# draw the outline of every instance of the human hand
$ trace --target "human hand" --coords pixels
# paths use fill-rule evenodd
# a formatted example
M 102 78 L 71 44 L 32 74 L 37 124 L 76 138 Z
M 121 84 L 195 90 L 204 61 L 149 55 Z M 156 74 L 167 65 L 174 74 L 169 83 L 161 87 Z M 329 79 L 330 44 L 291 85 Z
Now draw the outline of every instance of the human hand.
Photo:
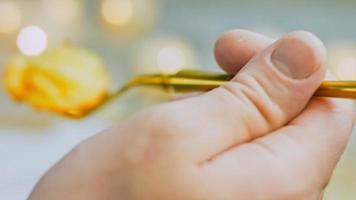
M 237 30 L 224 34 L 217 42 L 215 52 L 218 62 L 225 71 L 237 74 L 232 81 L 216 89 L 201 95 L 159 105 L 137 114 L 124 122 L 85 141 L 71 152 L 42 178 L 30 197 L 31 200 L 40 199 L 92 199 L 157 200 L 161 199 L 178 200 L 256 200 L 321 199 L 323 191 L 346 145 L 356 117 L 353 101 L 347 100 L 311 97 L 323 79 L 326 70 L 325 63 L 325 49 L 321 42 L 313 35 L 304 31 L 293 32 L 276 41 L 253 32 Z

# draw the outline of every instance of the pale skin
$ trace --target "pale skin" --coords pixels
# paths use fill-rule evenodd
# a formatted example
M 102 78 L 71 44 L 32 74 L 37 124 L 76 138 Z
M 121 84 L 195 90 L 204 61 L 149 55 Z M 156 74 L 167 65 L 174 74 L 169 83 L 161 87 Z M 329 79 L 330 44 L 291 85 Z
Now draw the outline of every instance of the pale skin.
M 236 74 L 233 80 L 221 87 L 206 93 L 158 105 L 141 112 L 103 132 L 81 143 L 46 173 L 34 189 L 29 199 L 37 200 L 168 200 L 277 200 L 322 199 L 323 192 L 341 155 L 345 148 L 356 118 L 356 110 L 352 101 L 348 100 L 311 97 L 324 78 L 326 71 L 325 63 L 326 57 L 325 49 L 321 41 L 311 33 L 300 31 L 290 33 L 276 41 L 262 35 L 244 30 L 233 30 L 222 35 L 215 45 L 216 60 L 226 72 Z

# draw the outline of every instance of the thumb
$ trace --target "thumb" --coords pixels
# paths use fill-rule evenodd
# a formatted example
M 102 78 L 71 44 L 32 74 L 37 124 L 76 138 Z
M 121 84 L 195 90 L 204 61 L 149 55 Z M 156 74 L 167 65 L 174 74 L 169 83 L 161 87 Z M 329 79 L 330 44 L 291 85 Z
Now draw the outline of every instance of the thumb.
M 179 149 L 186 155 L 191 156 L 194 161 L 203 162 L 207 161 L 222 153 L 228 149 L 262 136 L 284 125 L 297 116 L 305 107 L 323 79 L 325 72 L 325 49 L 321 41 L 309 32 L 297 31 L 288 34 L 257 55 L 235 76 L 233 80 L 214 90 L 198 97 L 177 102 L 169 106 L 170 113 L 175 113 L 173 119 L 167 125 L 167 129 L 175 128 L 175 132 L 184 136 L 177 140 Z M 196 124 L 204 124 L 203 127 Z
M 310 33 L 302 31 L 296 31 L 285 36 L 270 47 L 258 55 L 244 67 L 242 71 L 229 83 L 223 86 L 222 89 L 230 93 L 242 102 L 249 110 L 242 114 L 246 120 L 244 124 L 250 131 L 250 133 L 254 133 L 253 137 L 257 137 L 269 132 L 284 125 L 302 111 L 323 79 L 326 70 L 324 64 L 326 57 L 325 48 L 319 39 Z

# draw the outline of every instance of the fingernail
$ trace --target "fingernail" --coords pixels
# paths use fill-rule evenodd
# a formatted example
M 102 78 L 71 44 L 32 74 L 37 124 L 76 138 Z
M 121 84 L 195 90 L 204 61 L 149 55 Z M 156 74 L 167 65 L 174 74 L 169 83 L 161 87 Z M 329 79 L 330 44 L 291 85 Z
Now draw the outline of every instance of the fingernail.
M 310 37 L 314 37 L 316 36 L 304 35 L 294 36 L 287 37 L 282 39 L 272 54 L 271 58 L 272 62 L 280 72 L 291 78 L 296 79 L 301 79 L 306 78 L 313 74 L 319 68 L 321 64 L 322 54 L 318 48 L 320 45 L 316 43 L 318 39 L 314 38 L 307 38 Z

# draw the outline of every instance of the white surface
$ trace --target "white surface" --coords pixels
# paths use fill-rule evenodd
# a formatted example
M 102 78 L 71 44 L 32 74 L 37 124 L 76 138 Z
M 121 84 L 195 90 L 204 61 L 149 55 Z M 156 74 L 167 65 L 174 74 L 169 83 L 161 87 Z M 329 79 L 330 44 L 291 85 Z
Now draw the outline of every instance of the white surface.
M 1 102 L 0 109 L 0 200 L 18 200 L 25 199 L 40 176 L 74 146 L 84 139 L 98 132 L 111 123 L 109 119 L 91 118 L 81 121 L 71 120 L 53 116 L 54 115 L 43 113 L 36 113 L 25 105 L 19 105 L 12 102 L 1 92 L 0 101 Z

